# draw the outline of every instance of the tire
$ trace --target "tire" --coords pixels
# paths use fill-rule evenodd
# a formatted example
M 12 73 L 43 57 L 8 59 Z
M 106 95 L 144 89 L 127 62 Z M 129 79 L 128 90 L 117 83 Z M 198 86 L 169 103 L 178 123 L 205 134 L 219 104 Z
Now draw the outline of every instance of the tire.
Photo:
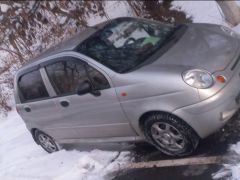
M 172 156 L 183 156 L 190 155 L 196 148 L 199 142 L 200 138 L 190 126 L 179 118 L 173 115 L 165 113 L 154 113 L 146 118 L 143 124 L 143 129 L 146 139 L 158 149 L 165 154 Z
M 61 149 L 58 143 L 50 136 L 43 132 L 39 130 L 36 130 L 34 134 L 35 138 L 36 142 L 37 140 L 37 144 L 39 144 L 43 149 L 49 153 L 52 153 L 60 150 Z

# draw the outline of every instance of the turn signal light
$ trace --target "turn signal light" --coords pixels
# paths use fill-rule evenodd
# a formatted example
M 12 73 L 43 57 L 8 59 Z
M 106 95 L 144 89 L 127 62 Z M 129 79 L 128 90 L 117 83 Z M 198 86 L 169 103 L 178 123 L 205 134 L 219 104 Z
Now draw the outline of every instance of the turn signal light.
M 126 92 L 122 92 L 121 95 L 122 96 L 124 97 L 128 95 L 127 94 Z
M 219 76 L 216 76 L 216 80 L 221 83 L 225 83 L 226 81 L 225 77 L 221 75 L 217 75 Z

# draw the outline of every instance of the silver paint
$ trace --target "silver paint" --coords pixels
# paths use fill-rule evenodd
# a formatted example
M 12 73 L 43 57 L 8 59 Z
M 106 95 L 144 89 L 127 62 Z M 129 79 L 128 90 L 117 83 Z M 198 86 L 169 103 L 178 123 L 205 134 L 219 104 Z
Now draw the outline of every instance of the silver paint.
M 233 71 L 229 69 L 240 56 L 239 45 L 239 39 L 226 34 L 221 30 L 220 26 L 207 24 L 189 24 L 187 32 L 182 37 L 179 41 L 155 61 L 132 72 L 123 74 L 119 74 L 113 71 L 92 59 L 86 56 L 73 51 L 78 44 L 96 31 L 93 27 L 90 31 L 82 33 L 80 40 L 70 41 L 58 46 L 62 48 L 50 53 L 48 52 L 39 57 L 19 70 L 15 78 L 14 89 L 16 105 L 20 110 L 20 114 L 29 130 L 36 128 L 50 135 L 59 142 L 81 142 L 94 141 L 98 142 L 125 141 L 133 141 L 145 138 L 138 122 L 141 116 L 152 111 L 167 112 L 175 115 L 182 119 L 192 127 L 201 138 L 206 137 L 220 128 L 227 122 L 239 107 L 235 100 L 240 91 L 240 67 L 239 63 Z M 81 59 L 100 71 L 109 81 L 111 88 L 101 91 L 101 96 L 95 97 L 90 94 L 79 96 L 76 94 L 62 97 L 54 98 L 56 94 L 43 68 L 41 68 L 41 74 L 51 98 L 44 100 L 26 103 L 21 103 L 19 99 L 17 81 L 20 75 L 30 68 L 38 65 L 51 59 L 63 56 L 71 56 Z M 204 69 L 211 73 L 214 77 L 218 75 L 224 75 L 228 81 L 223 84 L 216 81 L 213 86 L 207 89 L 198 89 L 191 87 L 184 82 L 181 75 L 185 71 L 193 68 Z M 69 102 L 70 106 L 66 108 L 61 107 L 59 103 L 64 100 Z M 24 107 L 29 107 L 33 110 L 28 113 L 23 110 Z M 127 93 L 127 96 L 121 96 L 122 92 Z

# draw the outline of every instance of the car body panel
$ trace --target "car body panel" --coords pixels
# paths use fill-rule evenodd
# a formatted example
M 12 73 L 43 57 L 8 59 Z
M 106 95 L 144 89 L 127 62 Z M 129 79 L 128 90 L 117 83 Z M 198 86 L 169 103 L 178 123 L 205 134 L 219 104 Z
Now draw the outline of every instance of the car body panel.
M 57 93 L 53 93 L 53 97 L 47 100 L 39 101 L 32 103 L 26 103 L 18 105 L 18 108 L 21 109 L 21 114 L 23 118 L 27 120 L 28 125 L 30 130 L 34 127 L 42 130 L 58 140 L 63 139 L 92 138 L 114 137 L 135 137 L 136 133 L 132 128 L 120 106 L 120 103 L 117 98 L 115 89 L 111 87 L 110 89 L 101 90 L 101 96 L 97 97 L 91 94 L 88 94 L 80 96 L 76 94 L 59 97 L 55 97 Z M 63 56 L 71 56 L 83 61 L 84 57 L 73 52 L 65 52 L 48 58 L 42 61 L 39 61 L 38 64 L 41 69 L 46 87 L 47 87 L 48 91 L 54 91 L 46 76 L 45 70 L 42 68 L 42 64 Z M 44 104 L 49 111 L 42 111 L 42 116 L 36 113 L 31 116 L 25 117 L 23 107 L 28 106 L 35 109 L 42 108 L 41 104 Z M 111 78 L 107 76 L 105 72 L 95 65 L 92 66 L 106 76 L 111 86 L 112 86 Z M 36 123 L 28 123 L 28 119 L 36 115 L 40 119 L 36 118 Z M 69 103 L 69 107 L 62 107 L 60 104 L 61 100 Z M 49 124 L 45 123 L 45 119 L 50 118 Z M 32 69 L 30 64 L 29 67 L 25 67 L 25 69 Z M 48 115 L 52 112 L 56 112 L 56 114 Z M 20 74 L 24 74 L 24 68 Z M 47 103 L 51 103 L 50 106 L 46 106 Z M 99 130 L 104 133 L 99 134 Z M 91 62 L 87 64 L 91 66 Z M 51 116 L 57 116 L 54 118 Z M 37 108 L 38 103 L 39 107 Z
M 139 120 L 141 116 L 146 112 L 153 111 L 162 111 L 171 113 L 175 109 L 179 107 L 183 104 L 193 104 L 199 102 L 199 98 L 197 90 L 189 87 L 187 84 L 182 81 L 181 73 L 186 68 L 182 67 L 172 69 L 171 66 L 166 67 L 156 66 L 145 67 L 140 70 L 129 73 L 125 75 L 120 75 L 113 77 L 113 81 L 122 106 L 127 115 L 129 120 L 135 129 L 137 130 L 138 134 L 142 135 L 139 125 Z M 124 96 L 121 96 L 122 91 L 128 95 Z M 168 83 L 171 82 L 171 84 Z M 185 97 L 188 96 L 188 98 Z
M 153 111 L 166 112 L 176 115 L 189 124 L 202 139 L 222 127 L 239 107 L 235 100 L 239 93 L 239 63 L 234 71 L 229 68 L 239 58 L 239 39 L 231 36 L 222 31 L 220 27 L 216 25 L 196 24 L 187 25 L 188 29 L 182 37 L 163 53 L 159 51 L 154 54 L 145 65 L 126 73 L 117 73 L 91 58 L 74 51 L 77 45 L 98 30 L 96 27 L 82 34 L 81 38 L 68 45 L 60 45 L 60 49 L 49 53 L 48 52 L 29 63 L 19 70 L 15 77 L 14 86 L 14 92 L 17 108 L 20 108 L 20 114 L 30 131 L 35 128 L 42 130 L 51 135 L 58 141 L 63 143 L 81 141 L 100 142 L 123 141 L 127 140 L 132 141 L 144 139 L 143 133 L 140 127 L 139 120 L 144 114 Z M 51 99 L 27 103 L 21 103 L 19 98 L 17 81 L 20 76 L 28 71 L 32 68 L 43 68 L 41 64 L 55 58 L 64 56 L 70 56 L 79 58 L 100 71 L 109 81 L 111 88 L 106 90 L 102 90 L 100 97 L 95 97 L 91 94 L 87 94 L 83 96 L 74 95 L 54 98 L 54 94 L 53 89 L 44 72 L 41 72 L 44 77 L 44 83 L 48 86 L 48 90 L 51 95 Z M 198 89 L 191 87 L 184 82 L 182 78 L 182 73 L 193 68 L 203 69 L 212 73 L 213 78 L 220 74 L 226 76 L 228 81 L 224 84 L 215 81 L 212 87 L 205 89 Z M 33 106 L 34 113 L 30 114 L 26 114 L 21 107 L 25 106 Z M 71 108 L 63 108 L 58 103 L 63 100 L 71 103 Z M 35 107 L 38 103 L 41 110 L 35 112 Z M 103 26 L 105 24 L 100 24 L 99 28 Z
M 69 107 L 63 107 L 59 106 L 59 109 L 61 109 L 61 120 L 55 123 L 53 123 L 46 128 L 50 131 L 57 131 L 58 129 L 65 128 L 76 131 L 78 136 L 72 138 L 93 138 L 114 137 L 135 136 L 135 133 L 132 129 L 123 112 L 117 99 L 116 94 L 114 88 L 109 88 L 111 89 L 101 90 L 101 96 L 96 97 L 92 94 L 80 95 L 72 95 L 61 97 L 54 98 L 56 104 L 60 104 L 61 101 L 65 101 L 69 102 Z M 59 131 L 59 135 L 63 132 Z M 53 136 L 59 138 L 60 136 Z M 103 132 L 105 133 L 98 133 Z
M 171 65 L 178 65 L 195 67 L 206 70 L 211 73 L 218 71 L 223 71 L 238 54 L 239 46 L 239 41 L 238 39 L 225 34 L 218 25 L 218 29 L 214 26 L 213 30 L 207 26 L 200 25 L 196 26 L 192 25 L 189 25 L 187 30 L 180 40 L 156 61 L 152 64 Z
M 172 112 L 174 114 L 181 118 L 186 120 L 196 131 L 201 138 L 204 138 L 216 131 L 220 129 L 234 114 L 238 110 L 240 106 L 239 102 L 240 88 L 239 89 L 240 79 L 239 75 L 240 73 L 240 68 L 238 65 L 238 69 L 233 77 L 224 88 L 214 95 L 207 99 L 196 104 L 180 108 Z

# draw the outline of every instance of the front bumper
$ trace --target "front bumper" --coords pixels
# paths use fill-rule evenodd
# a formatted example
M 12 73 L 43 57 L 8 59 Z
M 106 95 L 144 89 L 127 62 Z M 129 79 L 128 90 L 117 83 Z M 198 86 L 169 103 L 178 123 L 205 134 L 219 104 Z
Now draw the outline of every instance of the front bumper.
M 183 119 L 185 121 L 192 127 L 201 138 L 204 138 L 218 130 L 234 115 L 239 108 L 240 98 L 240 78 L 238 73 L 235 73 L 229 83 L 222 89 L 217 93 L 211 97 L 205 100 L 195 104 L 177 109 L 174 111 L 172 113 Z

